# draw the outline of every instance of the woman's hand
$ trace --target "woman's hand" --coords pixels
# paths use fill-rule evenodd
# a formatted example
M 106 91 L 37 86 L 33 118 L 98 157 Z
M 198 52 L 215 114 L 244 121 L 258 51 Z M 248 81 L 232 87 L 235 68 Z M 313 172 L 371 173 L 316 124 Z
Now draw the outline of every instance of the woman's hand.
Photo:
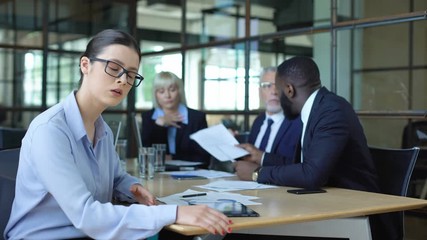
M 154 196 L 146 189 L 141 185 L 139 184 L 135 184 L 130 187 L 130 191 L 134 196 L 137 201 L 141 204 L 148 205 L 148 206 L 152 205 L 156 205 L 156 200 Z
M 195 226 L 201 227 L 213 234 L 219 234 L 224 235 L 227 233 L 231 233 L 232 228 L 228 225 L 232 224 L 232 222 L 229 218 L 222 213 L 216 210 L 205 205 L 194 205 L 190 206 L 178 206 L 176 223 L 179 224 Z
M 177 123 L 182 122 L 183 118 L 183 116 L 182 115 L 178 113 L 170 114 L 164 113 L 166 114 L 162 117 L 157 118 L 155 122 L 156 122 L 156 124 L 163 127 L 167 127 L 172 126 L 178 128 L 180 128 L 179 124 Z

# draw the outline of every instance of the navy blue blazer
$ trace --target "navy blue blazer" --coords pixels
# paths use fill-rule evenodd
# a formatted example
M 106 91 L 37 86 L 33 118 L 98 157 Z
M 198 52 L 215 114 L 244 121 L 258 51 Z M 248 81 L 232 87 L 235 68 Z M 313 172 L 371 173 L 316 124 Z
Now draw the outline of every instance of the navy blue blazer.
M 292 162 L 294 157 L 295 149 L 300 139 L 302 128 L 302 123 L 300 118 L 293 120 L 289 120 L 285 118 L 280 127 L 275 138 L 270 152 L 279 155 L 283 157 L 282 161 L 277 162 L 264 159 L 263 166 L 287 164 Z M 266 113 L 260 113 L 254 121 L 250 132 L 248 142 L 254 144 L 259 133 L 261 127 L 266 117 Z
M 303 163 L 299 163 L 299 159 L 300 154 L 296 150 L 296 163 L 279 166 L 263 167 L 258 178 L 258 182 L 280 185 L 309 188 L 318 188 L 326 185 L 331 186 L 365 191 L 378 192 L 379 190 L 376 171 L 368 147 L 366 138 L 358 118 L 351 105 L 344 99 L 322 87 L 317 94 L 308 120 L 304 137 L 303 151 Z M 279 161 L 282 157 L 272 154 L 266 153 L 263 161 Z
M 208 167 L 210 160 L 210 155 L 204 150 L 193 140 L 188 136 L 202 129 L 207 128 L 206 114 L 200 111 L 188 108 L 188 124 L 184 124 L 180 123 L 181 128 L 177 128 L 175 143 L 176 147 L 176 152 L 172 157 L 174 159 L 203 162 L 206 164 L 202 167 Z M 158 126 L 152 118 L 154 109 L 142 113 L 142 121 L 141 138 L 143 146 L 150 146 L 157 143 L 162 143 L 167 145 L 167 151 L 169 155 L 169 149 L 167 137 L 167 127 Z

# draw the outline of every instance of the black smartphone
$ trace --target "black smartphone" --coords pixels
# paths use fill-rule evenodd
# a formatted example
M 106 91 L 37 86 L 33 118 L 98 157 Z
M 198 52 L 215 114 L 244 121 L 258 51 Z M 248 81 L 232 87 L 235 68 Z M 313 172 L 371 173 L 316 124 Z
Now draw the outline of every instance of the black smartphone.
M 307 194 L 320 193 L 324 193 L 327 191 L 323 189 L 291 189 L 286 191 L 289 193 L 296 194 Z

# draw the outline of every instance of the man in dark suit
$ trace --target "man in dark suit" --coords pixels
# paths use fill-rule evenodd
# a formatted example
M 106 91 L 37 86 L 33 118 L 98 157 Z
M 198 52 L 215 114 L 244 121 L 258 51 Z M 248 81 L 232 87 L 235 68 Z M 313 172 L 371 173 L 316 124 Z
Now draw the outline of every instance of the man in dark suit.
M 319 71 L 314 61 L 309 58 L 301 57 L 295 57 L 284 62 L 279 66 L 276 76 L 276 85 L 280 92 L 281 105 L 287 119 L 294 119 L 300 116 L 303 124 L 301 147 L 302 151 L 296 151 L 296 156 L 292 164 L 284 164 L 277 166 L 268 166 L 258 169 L 258 182 L 280 185 L 309 188 L 318 188 L 326 185 L 368 191 L 378 191 L 377 177 L 374 165 L 370 155 L 363 129 L 352 107 L 345 99 L 330 92 L 325 88 L 321 86 Z M 266 153 L 264 157 L 264 162 L 283 162 L 283 157 L 276 154 Z M 252 180 L 252 173 L 248 173 L 239 177 L 248 180 Z M 249 149 L 251 154 L 256 153 L 253 149 Z M 252 160 L 250 156 L 245 160 Z
M 326 185 L 343 188 L 375 192 L 379 191 L 378 181 L 375 167 L 370 155 L 365 135 L 357 116 L 352 107 L 344 98 L 340 97 L 321 86 L 320 75 L 317 65 L 312 59 L 304 57 L 295 57 L 283 62 L 278 68 L 276 76 L 276 85 L 280 92 L 281 105 L 286 118 L 293 119 L 299 116 L 303 123 L 303 127 L 300 147 L 301 151 L 297 150 L 294 159 L 294 163 L 285 165 L 263 166 L 252 173 L 248 172 L 242 173 L 239 177 L 245 180 L 253 180 L 263 183 L 315 189 Z M 376 216 L 371 219 L 371 228 L 375 240 L 379 236 L 385 237 L 387 233 L 383 228 L 382 222 Z M 276 162 L 284 158 L 273 154 L 265 153 L 264 162 Z M 252 154 L 244 160 L 254 161 L 259 154 L 256 149 L 247 149 Z M 236 167 L 237 171 L 241 162 L 237 162 Z
M 300 134 L 302 127 L 301 121 L 299 119 L 293 120 L 286 119 L 281 108 L 279 96 L 275 84 L 276 67 L 270 67 L 264 69 L 260 75 L 260 99 L 264 104 L 265 112 L 260 113 L 254 121 L 251 128 L 248 140 L 248 142 L 262 151 L 278 154 L 288 159 L 292 159 Z M 271 123 L 269 128 L 268 126 L 270 121 Z

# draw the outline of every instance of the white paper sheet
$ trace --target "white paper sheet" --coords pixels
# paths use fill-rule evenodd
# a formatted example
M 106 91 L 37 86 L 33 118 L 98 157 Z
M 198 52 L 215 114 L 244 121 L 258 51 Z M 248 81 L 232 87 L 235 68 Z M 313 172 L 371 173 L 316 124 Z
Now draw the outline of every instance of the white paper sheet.
M 197 187 L 212 190 L 221 192 L 226 191 L 250 190 L 255 189 L 277 188 L 277 186 L 271 185 L 261 184 L 256 182 L 250 181 L 227 180 L 226 180 L 218 180 L 220 181 L 211 182 L 205 185 L 200 185 L 195 187 Z
M 196 166 L 201 165 L 204 163 L 202 162 L 196 162 L 181 160 L 167 160 L 166 162 L 165 160 L 165 165 L 174 166 Z
M 209 179 L 216 178 L 231 177 L 236 176 L 235 174 L 226 172 L 213 170 L 199 169 L 200 170 L 184 171 L 176 171 L 162 172 L 162 174 L 164 174 L 174 176 L 196 176 L 203 177 Z
M 220 199 L 227 199 L 234 200 L 241 203 L 245 205 L 261 205 L 261 203 L 252 201 L 260 197 L 239 194 L 237 193 L 211 192 L 213 191 L 203 192 L 197 191 L 190 189 L 186 190 L 186 191 L 163 197 L 157 198 L 160 201 L 166 204 L 183 205 L 188 205 L 188 201 L 192 200 L 203 201 L 216 201 Z M 182 198 L 183 195 L 196 194 L 198 193 L 206 193 L 206 196 L 201 196 L 186 198 Z
M 214 126 L 200 130 L 194 134 L 190 135 L 190 138 L 196 141 L 200 146 L 217 159 L 221 161 L 227 161 L 237 159 L 250 153 L 245 150 L 234 145 L 240 144 L 225 127 L 222 123 Z

